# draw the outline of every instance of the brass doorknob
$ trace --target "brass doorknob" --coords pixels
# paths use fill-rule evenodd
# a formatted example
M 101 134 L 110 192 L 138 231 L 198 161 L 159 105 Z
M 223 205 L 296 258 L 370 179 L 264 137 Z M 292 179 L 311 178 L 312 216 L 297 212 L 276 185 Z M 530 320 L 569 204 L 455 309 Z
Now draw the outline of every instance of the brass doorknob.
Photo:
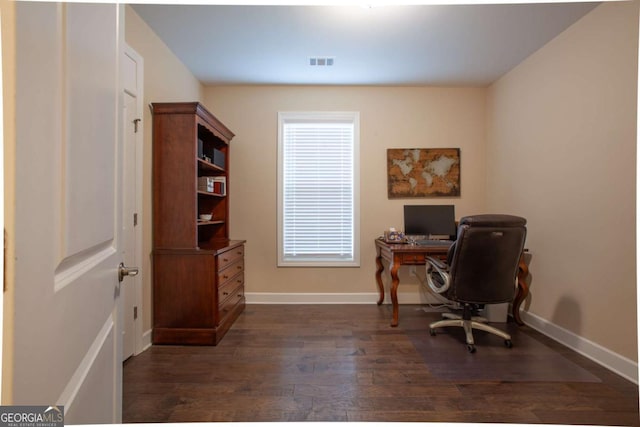
M 118 267 L 118 276 L 119 282 L 122 282 L 125 276 L 136 276 L 140 270 L 136 267 L 127 267 L 121 262 Z

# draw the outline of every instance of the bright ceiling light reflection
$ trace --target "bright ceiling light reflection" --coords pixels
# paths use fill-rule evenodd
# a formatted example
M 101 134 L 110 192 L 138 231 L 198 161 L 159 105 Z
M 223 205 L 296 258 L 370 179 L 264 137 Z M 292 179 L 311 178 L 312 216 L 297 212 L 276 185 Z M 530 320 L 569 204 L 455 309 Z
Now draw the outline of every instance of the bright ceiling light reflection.
M 391 4 L 389 3 L 388 3 L 380 1 L 374 1 L 372 2 L 368 2 L 362 5 L 361 7 L 368 9 L 370 9 L 387 6 Z

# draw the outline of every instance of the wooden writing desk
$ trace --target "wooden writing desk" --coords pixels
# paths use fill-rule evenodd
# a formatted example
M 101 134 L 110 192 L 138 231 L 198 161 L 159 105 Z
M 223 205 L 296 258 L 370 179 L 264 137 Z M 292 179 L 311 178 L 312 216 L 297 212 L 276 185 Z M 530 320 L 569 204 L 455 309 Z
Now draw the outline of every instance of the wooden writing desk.
M 392 285 L 390 291 L 393 313 L 391 324 L 394 327 L 398 325 L 398 306 L 397 291 L 399 283 L 398 271 L 401 265 L 425 265 L 427 256 L 445 259 L 449 248 L 448 246 L 428 246 L 404 244 L 390 244 L 379 238 L 375 240 L 376 250 L 376 264 L 377 266 L 376 277 L 380 295 L 377 304 L 380 305 L 384 302 L 384 285 L 382 281 L 382 273 L 384 269 L 383 259 L 389 263 L 389 267 L 392 280 Z M 528 271 L 522 255 L 519 264 L 517 292 L 513 302 L 512 313 L 515 320 L 518 325 L 523 325 L 519 313 L 519 308 L 522 302 L 528 294 L 528 287 L 525 281 Z

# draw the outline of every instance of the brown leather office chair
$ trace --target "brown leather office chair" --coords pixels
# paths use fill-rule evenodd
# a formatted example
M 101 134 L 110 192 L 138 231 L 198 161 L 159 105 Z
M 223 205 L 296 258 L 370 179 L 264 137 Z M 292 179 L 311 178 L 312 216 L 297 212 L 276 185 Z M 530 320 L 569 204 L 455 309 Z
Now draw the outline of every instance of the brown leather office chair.
M 519 259 L 523 250 L 526 236 L 526 219 L 511 215 L 489 214 L 463 217 L 459 223 L 456 241 L 449 250 L 446 263 L 431 257 L 427 259 L 427 280 L 431 289 L 451 300 L 463 305 L 462 315 L 443 313 L 444 320 L 437 321 L 430 324 L 430 334 L 435 335 L 435 328 L 451 326 L 464 327 L 467 347 L 472 354 L 476 350 L 471 329 L 478 329 L 503 337 L 506 346 L 510 348 L 512 344 L 510 335 L 486 323 L 486 319 L 474 315 L 480 305 L 511 302 L 515 294 Z

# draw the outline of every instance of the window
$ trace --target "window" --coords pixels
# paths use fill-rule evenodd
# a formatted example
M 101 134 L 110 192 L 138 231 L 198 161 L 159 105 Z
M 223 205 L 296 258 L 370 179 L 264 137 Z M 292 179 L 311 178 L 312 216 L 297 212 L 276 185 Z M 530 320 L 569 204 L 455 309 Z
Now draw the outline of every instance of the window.
M 310 112 L 306 113 L 279 113 L 278 152 L 278 266 L 359 266 L 359 112 Z

